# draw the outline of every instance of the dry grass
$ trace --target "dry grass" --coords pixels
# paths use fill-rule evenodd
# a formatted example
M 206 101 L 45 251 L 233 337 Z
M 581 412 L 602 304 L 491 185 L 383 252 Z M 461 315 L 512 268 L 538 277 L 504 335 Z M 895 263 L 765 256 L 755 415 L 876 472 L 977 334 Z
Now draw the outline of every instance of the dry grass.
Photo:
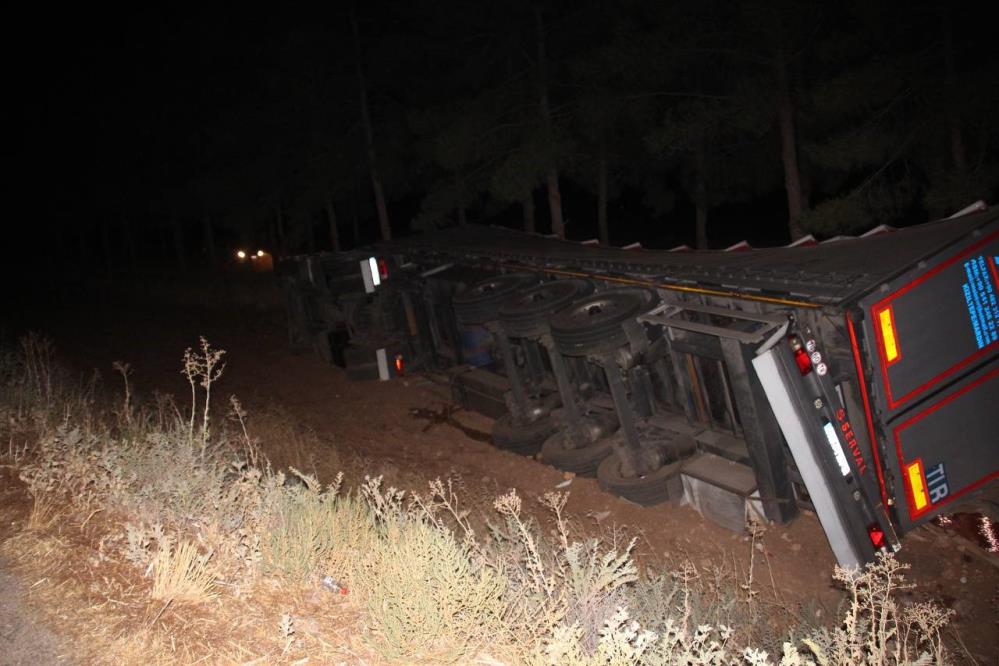
M 167 539 L 160 547 L 152 562 L 153 580 L 151 597 L 158 600 L 197 603 L 210 600 L 217 595 L 213 572 L 209 566 L 213 553 L 209 551 L 205 553 L 200 552 L 196 545 L 187 540 L 183 540 L 176 544 Z
M 25 529 L 29 531 L 42 532 L 51 529 L 60 517 L 60 511 L 59 504 L 53 496 L 46 494 L 39 494 L 34 499 L 31 511 L 25 525 Z
M 763 635 L 754 625 L 778 608 L 756 591 L 762 565 L 747 554 L 748 570 L 697 567 L 686 559 L 640 572 L 632 556 L 634 540 L 581 536 L 564 513 L 565 495 L 551 494 L 541 499 L 555 526 L 550 536 L 525 514 L 522 498 L 512 492 L 497 498 L 487 516 L 460 506 L 455 484 L 436 481 L 423 493 L 409 495 L 368 476 L 349 493 L 341 488 L 342 476 L 324 488 L 317 479 L 317 462 L 293 451 L 282 463 L 296 483 L 264 457 L 258 428 L 267 422 L 248 415 L 232 400 L 236 428 L 213 428 L 210 390 L 222 376 L 221 354 L 203 340 L 197 351 L 185 354 L 185 372 L 192 388 L 191 407 L 181 410 L 162 397 L 151 405 L 136 405 L 128 385 L 128 366 L 116 366 L 125 383 L 125 398 L 105 414 L 85 408 L 95 400 L 44 378 L 57 376 L 43 343 L 33 342 L 22 350 L 39 358 L 0 363 L 4 381 L 23 390 L 2 392 L 0 408 L 37 436 L 11 460 L 35 504 L 0 550 L 29 585 L 32 606 L 70 639 L 79 660 L 94 663 L 309 663 L 668 664 L 771 663 L 771 653 L 782 664 L 894 664 L 947 660 L 939 634 L 950 615 L 929 604 L 902 607 L 894 593 L 906 586 L 900 564 L 887 557 L 863 572 L 835 572 L 847 593 L 847 611 L 840 623 L 820 630 L 800 626 L 797 641 Z M 312 437 L 279 420 L 265 437 Z

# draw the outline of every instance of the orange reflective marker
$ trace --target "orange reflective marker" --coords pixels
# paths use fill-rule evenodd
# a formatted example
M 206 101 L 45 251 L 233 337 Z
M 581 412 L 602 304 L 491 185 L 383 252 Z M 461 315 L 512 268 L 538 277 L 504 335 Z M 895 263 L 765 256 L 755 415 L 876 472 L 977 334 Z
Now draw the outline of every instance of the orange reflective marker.
M 892 311 L 890 306 L 878 312 L 878 317 L 886 362 L 890 364 L 897 360 L 900 356 L 900 352 L 896 334 Z
M 918 458 L 916 461 L 906 466 L 906 476 L 912 495 L 914 508 L 916 512 L 920 512 L 928 506 L 929 501 L 922 461 Z

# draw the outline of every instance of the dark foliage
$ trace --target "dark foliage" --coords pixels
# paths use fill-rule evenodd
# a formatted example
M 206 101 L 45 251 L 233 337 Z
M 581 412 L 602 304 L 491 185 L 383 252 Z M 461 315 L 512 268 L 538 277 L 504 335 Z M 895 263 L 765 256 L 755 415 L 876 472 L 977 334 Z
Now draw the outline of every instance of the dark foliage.
M 110 15 L 13 16 L 20 36 L 7 44 L 15 71 L 18 200 L 28 258 L 115 274 L 156 263 L 186 267 L 216 264 L 237 246 L 264 247 L 275 254 L 370 242 L 380 235 L 455 224 L 488 223 L 551 229 L 548 201 L 553 185 L 561 198 L 566 237 L 665 246 L 687 242 L 716 248 L 742 238 L 761 243 L 785 242 L 793 235 L 853 233 L 880 223 L 903 225 L 940 216 L 999 193 L 999 139 L 994 118 L 999 102 L 999 68 L 988 24 L 968 6 L 926 2 L 743 2 L 535 2 L 375 1 L 318 16 L 261 13 L 193 14 L 152 10 Z

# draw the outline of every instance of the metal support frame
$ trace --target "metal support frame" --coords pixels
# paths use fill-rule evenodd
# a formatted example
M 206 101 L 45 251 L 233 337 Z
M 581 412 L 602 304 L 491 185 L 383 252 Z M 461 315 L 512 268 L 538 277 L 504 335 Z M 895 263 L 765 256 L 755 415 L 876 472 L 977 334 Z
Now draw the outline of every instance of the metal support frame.
M 544 362 L 542 358 L 540 346 L 537 340 L 529 338 L 521 338 L 521 347 L 524 352 L 525 358 L 526 368 L 529 375 L 529 380 L 532 394 L 539 394 L 545 378 L 545 369 Z
M 756 478 L 765 514 L 768 519 L 781 523 L 789 521 L 798 513 L 788 472 L 780 429 L 756 373 L 748 371 L 752 356 L 750 349 L 736 338 L 722 338 L 721 344 L 733 391 L 735 403 L 742 418 L 743 432 Z
M 644 455 L 637 427 L 635 410 L 628 398 L 626 389 L 621 378 L 621 370 L 611 357 L 603 356 L 597 361 L 604 370 L 620 424 L 624 439 L 616 438 L 614 448 L 621 461 L 622 472 L 626 475 L 639 476 L 654 470 L 658 466 L 654 455 Z
M 578 443 L 583 444 L 583 439 L 580 432 L 581 414 L 573 389 L 572 383 L 564 357 L 556 348 L 549 333 L 540 338 L 540 344 L 548 350 L 549 357 L 562 403 L 566 418 L 565 429 L 568 435 L 567 442 L 571 444 Z
M 725 365 L 722 361 L 718 361 L 718 367 L 722 383 L 727 412 L 730 424 L 730 428 L 734 436 L 738 437 L 742 435 L 742 428 L 737 415 L 735 406 L 733 402 L 731 385 L 728 376 Z
M 651 417 L 656 412 L 653 388 L 649 371 L 645 366 L 639 365 L 630 369 L 628 373 L 630 385 L 632 389 L 632 399 L 636 412 L 640 417 L 645 418 Z
M 653 371 L 663 388 L 663 402 L 675 408 L 679 405 L 679 401 L 677 397 L 674 384 L 676 378 L 670 376 L 670 370 L 665 357 L 656 360 L 652 365 Z
M 782 315 L 751 312 L 722 307 L 684 303 L 663 303 L 645 315 L 638 317 L 638 321 L 651 324 L 724 338 L 731 338 L 745 344 L 756 344 L 764 341 L 768 334 L 776 328 L 787 324 L 787 317 Z M 729 327 L 684 320 L 678 316 L 683 312 L 689 312 L 701 315 L 714 316 L 761 324 L 755 331 L 743 331 Z
M 681 393 L 680 400 L 685 416 L 691 425 L 702 421 L 698 412 L 698 405 L 701 397 L 695 393 L 695 388 L 691 379 L 692 375 L 689 368 L 690 354 L 671 349 L 671 357 L 675 378 Z
M 501 355 L 510 381 L 513 403 L 511 411 L 515 420 L 525 419 L 530 410 L 530 406 L 523 382 L 520 375 L 509 339 L 500 324 L 496 322 L 491 322 L 486 326 L 492 333 L 500 349 Z
M 726 429 L 738 435 L 740 421 L 759 489 L 766 517 L 780 523 L 788 522 L 797 512 L 785 459 L 780 429 L 774 417 L 758 379 L 749 369 L 753 349 L 787 326 L 788 320 L 785 315 L 758 313 L 707 305 L 666 303 L 640 318 L 644 322 L 666 327 L 677 382 L 685 396 L 682 401 L 688 420 L 705 422 L 712 427 L 716 426 L 709 399 L 701 391 L 704 386 L 704 377 L 696 359 L 703 358 L 719 363 L 727 417 Z M 728 326 L 711 323 L 713 317 L 732 320 L 733 324 Z M 680 316 L 686 311 L 699 321 L 691 321 Z
M 698 395 L 708 427 L 712 429 L 717 429 L 712 407 L 712 403 L 704 373 L 698 357 L 692 355 L 688 357 L 694 374 L 698 389 Z

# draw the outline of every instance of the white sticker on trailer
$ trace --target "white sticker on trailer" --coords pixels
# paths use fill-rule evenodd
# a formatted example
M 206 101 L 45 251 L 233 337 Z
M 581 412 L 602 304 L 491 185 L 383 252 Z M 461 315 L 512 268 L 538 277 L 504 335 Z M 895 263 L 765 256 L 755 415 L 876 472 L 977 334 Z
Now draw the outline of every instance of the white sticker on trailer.
M 389 369 L 386 350 L 385 348 L 380 348 L 376 350 L 376 355 L 378 368 L 379 378 L 382 381 L 386 381 L 390 379 Z
M 365 293 L 373 293 L 377 284 L 374 280 L 375 276 L 379 277 L 377 271 L 377 265 L 374 266 L 376 270 L 372 273 L 371 259 L 360 261 L 360 267 L 365 290 Z
M 840 469 L 842 476 L 846 476 L 851 472 L 843 449 L 836 432 L 835 428 L 831 422 L 826 422 L 823 428 L 824 433 L 838 465 Z

